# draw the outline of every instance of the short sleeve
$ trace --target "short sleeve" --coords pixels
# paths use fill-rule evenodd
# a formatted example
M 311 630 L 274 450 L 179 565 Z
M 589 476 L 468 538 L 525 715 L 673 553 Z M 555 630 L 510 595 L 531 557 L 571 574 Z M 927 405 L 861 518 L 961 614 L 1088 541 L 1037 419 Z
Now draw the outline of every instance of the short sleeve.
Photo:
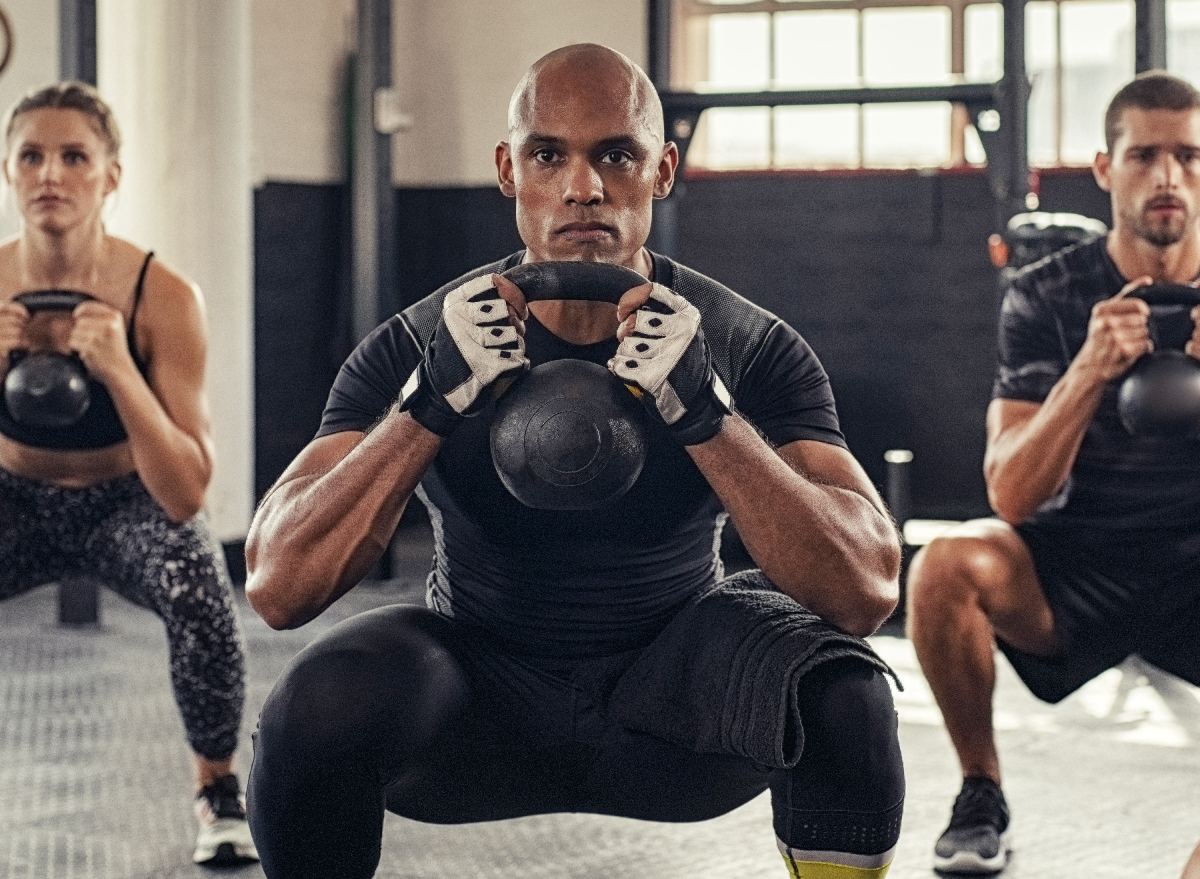
M 993 387 L 993 397 L 1042 403 L 1070 364 L 1064 353 L 1060 322 L 1036 287 L 1013 284 L 1006 292 L 1000 310 L 998 337 L 998 362 Z
M 420 361 L 419 351 L 401 316 L 395 316 L 378 327 L 361 342 L 343 364 L 332 386 L 316 437 L 346 431 L 366 431 L 384 415 L 396 401 L 405 382 Z
M 774 444 L 780 446 L 799 440 L 815 440 L 847 447 L 840 429 L 833 393 L 825 370 L 808 343 L 793 328 L 778 320 L 763 339 L 761 347 L 738 384 L 734 405 Z

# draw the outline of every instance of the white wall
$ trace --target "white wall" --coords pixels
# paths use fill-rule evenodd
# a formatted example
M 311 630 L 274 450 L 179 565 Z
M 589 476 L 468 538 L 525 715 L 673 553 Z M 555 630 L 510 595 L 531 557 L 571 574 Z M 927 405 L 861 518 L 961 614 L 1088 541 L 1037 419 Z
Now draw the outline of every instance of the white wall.
M 622 52 L 639 64 L 646 65 L 646 0 L 544 0 L 442 0 L 395 0 L 393 7 L 393 76 L 405 109 L 414 116 L 414 127 L 393 137 L 393 177 L 398 183 L 416 185 L 485 185 L 495 183 L 494 145 L 505 136 L 508 101 L 516 84 L 530 64 L 552 49 L 576 42 L 598 42 Z
M 256 184 L 269 180 L 288 182 L 332 182 L 346 178 L 346 75 L 349 55 L 354 47 L 356 0 L 254 0 L 252 7 L 252 51 L 254 170 Z
M 0 76 L 0 112 L 6 110 L 26 93 L 58 80 L 59 45 L 58 26 L 58 3 L 50 0 L 4 0 L 3 5 L 14 30 L 13 54 L 8 66 Z M 5 191 L 0 199 L 0 238 L 17 232 L 18 220 L 10 195 Z
M 253 311 L 250 74 L 250 0 L 102 0 L 98 5 L 98 86 L 113 107 L 123 134 L 123 176 L 108 226 L 111 231 L 150 250 L 199 285 L 206 300 L 209 335 L 208 389 L 217 459 L 207 504 L 218 538 L 226 541 L 244 538 L 253 509 Z
M 508 98 L 526 67 L 547 51 L 576 41 L 601 42 L 623 52 L 640 64 L 646 63 L 646 0 L 434 0 L 393 0 L 393 79 L 404 109 L 414 117 L 414 127 L 393 137 L 393 170 L 396 183 L 408 185 L 487 185 L 494 184 L 493 147 L 504 135 Z M 254 107 L 255 173 L 258 180 L 328 182 L 344 179 L 344 117 L 343 88 L 346 56 L 353 46 L 355 0 L 254 0 Z

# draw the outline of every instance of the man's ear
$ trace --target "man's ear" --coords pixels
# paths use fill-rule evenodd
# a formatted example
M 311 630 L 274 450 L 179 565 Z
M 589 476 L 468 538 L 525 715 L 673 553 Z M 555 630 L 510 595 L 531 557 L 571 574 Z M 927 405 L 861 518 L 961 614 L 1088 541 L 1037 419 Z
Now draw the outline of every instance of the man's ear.
M 1106 192 L 1111 192 L 1111 168 L 1112 160 L 1110 155 L 1106 152 L 1097 152 L 1093 160 L 1092 169 L 1094 178 L 1101 189 Z
M 495 159 L 497 170 L 499 188 L 504 195 L 511 198 L 515 197 L 516 192 L 512 158 L 509 143 L 502 141 L 495 146 Z
M 657 169 L 657 173 L 654 191 L 654 197 L 658 199 L 665 198 L 670 192 L 673 186 L 674 175 L 679 163 L 679 153 L 675 142 L 667 142 L 664 147 L 663 154 Z

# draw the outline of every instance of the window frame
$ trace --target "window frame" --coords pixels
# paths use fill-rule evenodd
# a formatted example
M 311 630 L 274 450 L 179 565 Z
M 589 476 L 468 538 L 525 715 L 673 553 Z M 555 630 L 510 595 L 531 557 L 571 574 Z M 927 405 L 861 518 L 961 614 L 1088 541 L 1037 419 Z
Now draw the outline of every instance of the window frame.
M 800 11 L 850 10 L 859 13 L 857 32 L 859 43 L 858 73 L 861 79 L 864 70 L 862 12 L 871 9 L 937 7 L 950 10 L 950 76 L 953 83 L 965 83 L 967 7 L 978 5 L 999 5 L 999 0 L 755 0 L 743 3 L 715 3 L 708 0 L 669 0 L 673 35 L 670 47 L 670 89 L 681 92 L 696 91 L 708 73 L 708 20 L 716 15 L 764 13 L 769 17 L 767 45 L 769 73 L 775 75 L 775 14 Z M 779 164 L 774 111 L 768 115 L 767 165 L 743 168 L 697 168 L 707 174 L 760 172 L 777 173 L 800 171 L 805 173 L 893 170 L 900 166 L 869 164 L 865 159 L 866 142 L 862 135 L 865 104 L 859 103 L 857 154 L 855 163 L 835 166 Z M 1038 162 L 1038 170 L 1085 167 L 1084 163 L 1063 160 L 1063 134 L 1066 124 L 1062 97 L 1064 76 L 1062 22 L 1062 5 L 1078 0 L 1044 0 L 1053 4 L 1056 24 L 1053 70 L 1054 109 L 1051 117 L 1055 162 Z M 936 170 L 984 169 L 987 164 L 967 161 L 967 133 L 972 124 L 966 105 L 951 101 L 950 140 L 947 158 Z M 1132 5 L 1135 32 L 1138 0 L 1118 0 Z M 772 80 L 764 92 L 784 89 Z M 909 170 L 929 170 L 929 166 L 910 165 Z M 1001 68 L 1003 64 L 1004 39 L 1001 33 Z

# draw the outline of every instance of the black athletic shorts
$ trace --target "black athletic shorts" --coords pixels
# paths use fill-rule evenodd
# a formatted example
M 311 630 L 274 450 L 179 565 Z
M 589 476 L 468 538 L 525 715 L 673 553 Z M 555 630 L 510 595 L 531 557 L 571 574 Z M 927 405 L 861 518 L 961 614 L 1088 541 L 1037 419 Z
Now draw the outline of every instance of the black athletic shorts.
M 1064 653 L 1050 657 L 1033 656 L 1000 641 L 999 646 L 1030 690 L 1043 701 L 1057 702 L 1133 653 L 1160 668 L 1200 686 L 1200 529 L 1124 532 L 1057 528 L 1040 525 L 1019 525 L 1016 530 L 1031 551 L 1038 578 L 1064 643 Z

